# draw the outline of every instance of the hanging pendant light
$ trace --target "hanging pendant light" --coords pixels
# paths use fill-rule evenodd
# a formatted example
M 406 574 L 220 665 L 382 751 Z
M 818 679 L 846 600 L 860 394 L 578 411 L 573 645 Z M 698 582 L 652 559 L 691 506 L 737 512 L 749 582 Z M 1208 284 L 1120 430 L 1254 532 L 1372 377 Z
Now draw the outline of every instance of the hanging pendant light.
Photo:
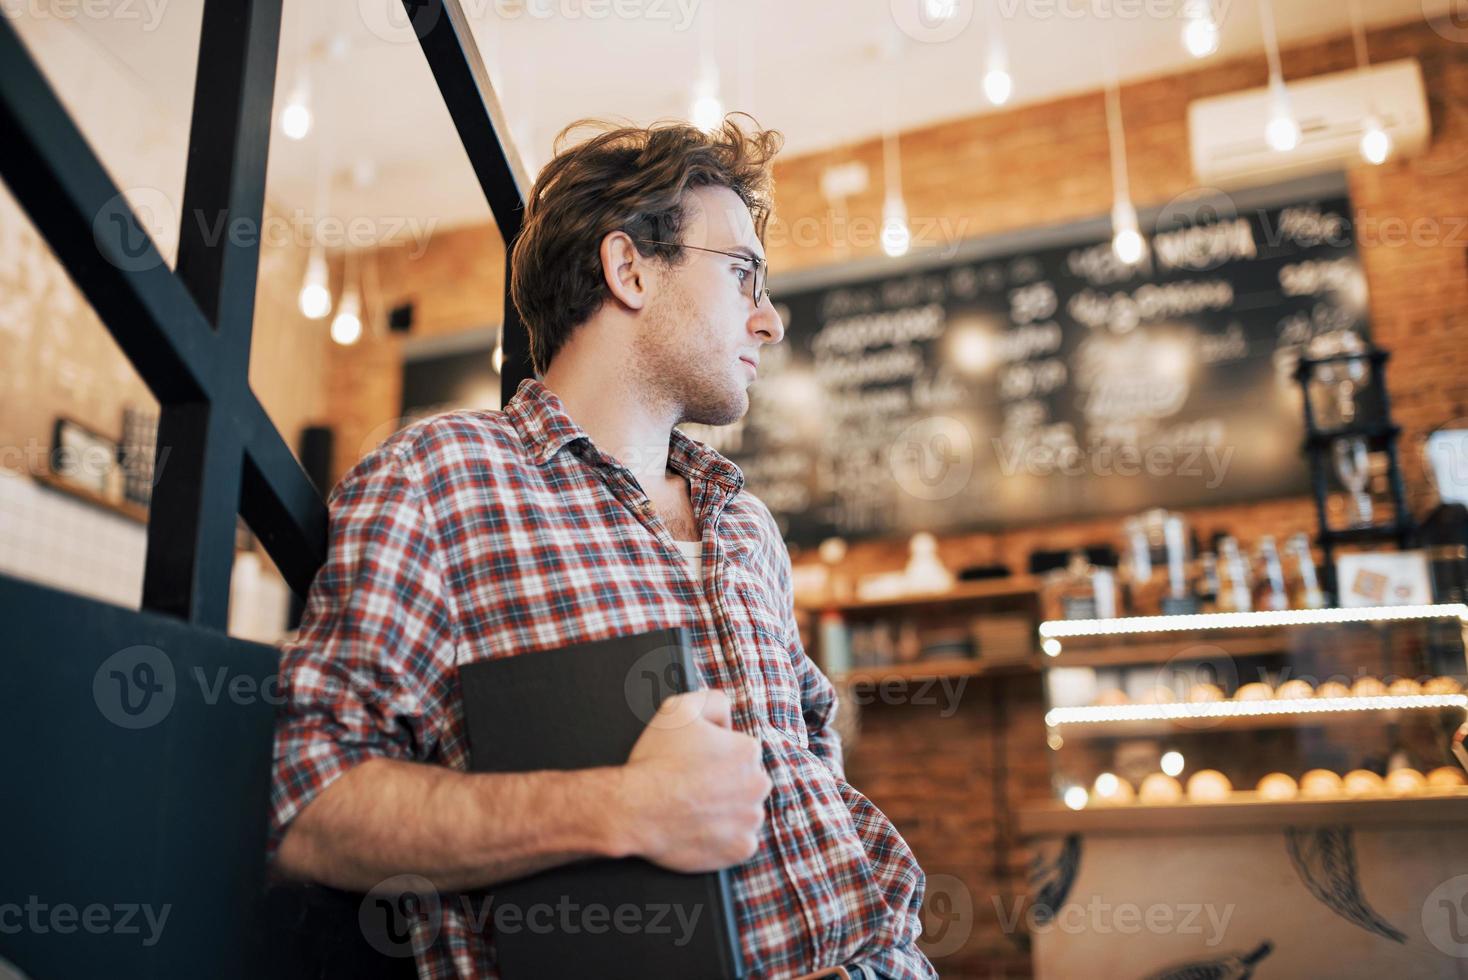
M 1220 37 L 1220 28 L 1212 8 L 1212 0 L 1189 0 L 1185 13 L 1186 23 L 1182 32 L 1183 45 L 1192 57 L 1200 59 L 1208 57 L 1218 50 Z
M 1393 148 L 1393 142 L 1375 108 L 1368 76 L 1369 60 L 1366 40 L 1357 0 L 1350 0 L 1349 6 L 1358 73 L 1358 82 L 1362 91 L 1365 110 L 1359 147 L 1362 158 L 1372 165 L 1382 165 L 1389 157 Z
M 985 3 L 988 25 L 988 49 L 982 85 L 986 99 L 994 106 L 1004 105 L 1010 98 L 1013 91 L 1013 81 L 1007 66 L 1007 49 L 1003 39 L 999 17 L 999 3 Z
M 1107 85 L 1105 96 L 1106 114 L 1113 184 L 1113 203 L 1111 218 L 1113 235 L 1112 248 L 1117 259 L 1127 265 L 1137 265 L 1146 255 L 1146 241 L 1140 230 L 1137 213 L 1130 197 L 1128 168 L 1117 78 L 1113 70 Z
M 1259 11 L 1269 69 L 1270 112 L 1265 129 L 1266 143 L 1277 152 L 1290 152 L 1298 146 L 1301 136 L 1300 127 L 1292 111 L 1288 94 L 1283 78 L 1271 0 L 1259 0 Z
M 701 21 L 699 39 L 699 83 L 690 110 L 690 117 L 695 126 L 707 132 L 717 130 L 722 125 L 725 112 L 719 93 L 720 85 L 718 67 L 711 33 L 713 16 L 706 14 Z
M 327 315 L 331 308 L 331 299 L 328 282 L 328 269 L 323 247 L 318 243 L 313 243 L 308 259 L 303 283 L 298 296 L 298 306 L 302 314 L 312 320 L 319 320 Z
M 900 164 L 900 146 L 895 120 L 896 87 L 899 78 L 893 67 L 899 52 L 897 41 L 889 37 L 885 50 L 884 74 L 882 90 L 883 146 L 883 164 L 886 192 L 883 206 L 880 239 L 883 250 L 888 257 L 897 258 L 906 254 L 910 248 L 911 238 L 906 205 L 902 195 Z

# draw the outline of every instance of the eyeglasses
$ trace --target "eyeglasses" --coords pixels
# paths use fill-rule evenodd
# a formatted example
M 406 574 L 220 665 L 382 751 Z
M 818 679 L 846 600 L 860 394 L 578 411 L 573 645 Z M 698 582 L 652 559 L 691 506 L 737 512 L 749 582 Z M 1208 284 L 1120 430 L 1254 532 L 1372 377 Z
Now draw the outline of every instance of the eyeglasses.
M 764 259 L 744 254 L 677 243 L 646 239 L 636 239 L 639 243 L 653 244 L 692 249 L 725 255 L 750 262 L 753 268 L 751 278 L 752 288 L 751 293 L 756 309 L 760 306 L 768 294 L 765 272 L 766 264 Z

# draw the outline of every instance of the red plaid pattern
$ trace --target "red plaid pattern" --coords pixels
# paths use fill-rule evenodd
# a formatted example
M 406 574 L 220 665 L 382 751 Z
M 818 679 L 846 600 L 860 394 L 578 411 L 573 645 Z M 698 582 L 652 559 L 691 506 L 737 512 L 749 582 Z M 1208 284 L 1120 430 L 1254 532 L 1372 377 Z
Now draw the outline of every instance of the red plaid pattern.
M 861 959 L 891 978 L 937 976 L 916 945 L 925 878 L 906 843 L 881 811 L 844 780 L 840 745 L 832 726 L 837 704 L 833 686 L 803 651 L 794 617 L 789 555 L 767 506 L 747 492 L 737 465 L 676 429 L 670 437 L 669 466 L 689 480 L 694 511 L 703 536 L 703 583 L 690 576 L 688 565 L 629 469 L 593 445 L 554 393 L 534 378 L 523 381 L 504 411 L 456 411 L 408 426 L 359 462 L 330 494 L 330 553 L 311 587 L 299 636 L 282 646 L 281 674 L 288 696 L 277 729 L 270 845 L 272 857 L 286 827 L 308 802 L 351 766 L 377 755 L 466 769 L 468 745 L 456 691 L 457 664 L 678 625 L 689 628 L 704 681 L 729 694 L 735 728 L 760 738 L 772 787 L 760 851 L 733 872 L 736 915 L 746 967 L 754 977 L 780 977 Z M 477 932 L 457 896 L 444 896 L 442 922 L 417 967 L 423 978 L 495 976 L 490 936 Z

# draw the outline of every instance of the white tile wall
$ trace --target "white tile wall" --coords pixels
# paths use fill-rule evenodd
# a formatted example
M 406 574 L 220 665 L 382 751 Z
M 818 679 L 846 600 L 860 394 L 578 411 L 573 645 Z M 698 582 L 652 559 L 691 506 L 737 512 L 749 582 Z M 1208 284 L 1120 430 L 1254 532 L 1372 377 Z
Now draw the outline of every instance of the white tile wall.
M 132 609 L 140 607 L 146 548 L 145 526 L 43 486 L 26 475 L 0 468 L 0 573 Z M 229 635 L 275 644 L 284 637 L 290 598 L 288 586 L 272 568 L 262 568 L 258 556 L 247 552 L 237 555 L 231 582 Z

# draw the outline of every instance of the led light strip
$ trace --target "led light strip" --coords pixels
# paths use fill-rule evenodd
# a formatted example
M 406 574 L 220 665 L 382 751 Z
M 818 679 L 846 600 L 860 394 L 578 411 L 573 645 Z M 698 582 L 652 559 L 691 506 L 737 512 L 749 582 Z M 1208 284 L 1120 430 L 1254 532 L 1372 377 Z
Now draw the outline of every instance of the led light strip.
M 1240 628 L 1457 618 L 1461 621 L 1468 620 L 1468 603 L 1440 604 L 1218 613 L 1077 620 L 1053 620 L 1040 623 L 1039 634 L 1045 639 Z
M 1115 705 L 1052 708 L 1046 715 L 1046 726 L 1055 727 L 1067 724 L 1265 716 L 1272 715 L 1302 715 L 1345 712 L 1409 709 L 1456 708 L 1468 710 L 1468 694 L 1425 694 L 1266 700 L 1169 703 L 1150 705 Z

